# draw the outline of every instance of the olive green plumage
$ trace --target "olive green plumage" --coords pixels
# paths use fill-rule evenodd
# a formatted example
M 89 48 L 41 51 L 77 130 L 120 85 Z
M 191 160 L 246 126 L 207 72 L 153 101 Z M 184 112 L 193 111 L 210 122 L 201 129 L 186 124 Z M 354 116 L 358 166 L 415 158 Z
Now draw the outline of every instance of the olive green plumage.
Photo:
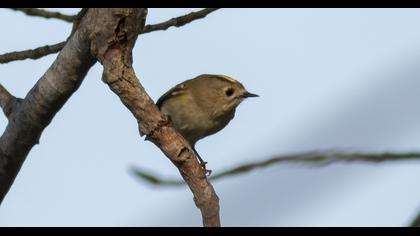
M 241 83 L 227 76 L 221 75 L 204 74 L 183 82 L 177 85 L 161 96 L 156 104 L 163 113 L 169 116 L 174 127 L 190 144 L 194 148 L 197 141 L 207 136 L 214 134 L 224 128 L 234 117 L 236 108 L 246 97 L 256 97 L 259 96 L 248 92 Z

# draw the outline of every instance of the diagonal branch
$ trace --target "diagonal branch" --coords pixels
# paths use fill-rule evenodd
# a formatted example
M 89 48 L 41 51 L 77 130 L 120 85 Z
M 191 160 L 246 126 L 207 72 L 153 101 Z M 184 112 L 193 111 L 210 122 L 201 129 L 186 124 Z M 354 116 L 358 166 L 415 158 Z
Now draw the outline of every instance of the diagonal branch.
M 31 16 L 44 17 L 42 18 L 52 19 L 50 18 L 62 20 L 68 22 L 73 22 L 73 21 L 76 16 L 77 15 L 69 15 L 63 14 L 59 12 L 54 12 L 40 9 L 36 8 L 9 8 L 13 10 L 22 12 L 27 15 Z
M 43 131 L 50 123 L 56 114 L 70 97 L 79 87 L 89 69 L 93 66 L 96 61 L 91 52 L 90 42 L 93 35 L 93 31 L 112 31 L 112 29 L 103 28 L 101 15 L 90 12 L 81 21 L 78 27 L 69 39 L 51 66 L 27 94 L 26 97 L 19 102 L 19 106 L 13 107 L 9 116 L 9 121 L 5 130 L 0 139 L 0 202 L 3 201 L 22 165 L 33 146 L 39 143 L 39 139 Z M 3 97 L 7 100 L 9 96 L 3 90 Z
M 37 59 L 44 56 L 58 52 L 62 49 L 66 42 L 61 42 L 53 45 L 48 45 L 29 50 L 19 51 L 2 54 L 0 56 L 0 64 L 7 63 L 13 61 L 29 59 Z M 212 12 L 219 8 L 206 8 L 196 12 L 192 12 L 186 15 L 174 18 L 159 24 L 151 25 L 146 25 L 144 31 L 140 32 L 140 34 L 149 33 L 154 31 L 165 30 L 173 26 L 176 27 L 180 27 L 198 19 L 202 19 Z
M 92 44 L 93 51 L 99 61 L 104 67 L 102 79 L 119 98 L 125 106 L 129 109 L 136 119 L 139 125 L 139 131 L 141 136 L 145 135 L 147 140 L 151 141 L 160 148 L 165 155 L 169 158 L 178 169 L 183 178 L 188 185 L 194 196 L 195 203 L 201 212 L 204 226 L 220 226 L 219 207 L 219 199 L 212 186 L 208 181 L 202 168 L 188 143 L 171 125 L 168 119 L 159 110 L 145 90 L 136 76 L 132 64 L 132 50 L 136 41 L 137 37 L 144 26 L 145 19 L 145 15 L 137 14 L 133 14 L 129 8 L 111 13 L 115 16 L 112 20 L 118 21 L 118 27 L 110 34 L 96 34 L 97 39 Z
M 2 201 L 13 182 L 31 148 L 37 143 L 42 132 L 70 96 L 76 91 L 90 67 L 99 59 L 104 68 L 102 80 L 118 95 L 125 106 L 133 113 L 139 124 L 140 135 L 146 135 L 146 139 L 154 142 L 176 166 L 193 193 L 195 202 L 202 214 L 204 226 L 220 226 L 219 207 L 219 200 L 212 186 L 208 181 L 202 168 L 188 143 L 170 124 L 167 118 L 159 110 L 144 89 L 137 78 L 132 67 L 132 50 L 137 38 L 144 26 L 147 10 L 126 8 L 124 9 L 88 9 L 86 13 L 81 14 L 82 18 L 76 30 L 72 32 L 70 37 L 53 64 L 22 101 L 18 108 L 10 114 L 11 117 L 4 133 L 0 139 L 0 201 Z M 9 97 L 6 92 L 2 93 L 5 98 Z
M 343 162 L 353 162 L 358 161 L 376 163 L 388 161 L 398 161 L 411 160 L 420 161 L 420 153 L 348 153 L 326 152 L 310 152 L 299 154 L 280 156 L 265 160 L 242 165 L 221 172 L 221 173 L 214 175 L 209 178 L 211 180 L 215 180 L 230 176 L 242 174 L 249 172 L 255 169 L 267 167 L 277 164 L 282 164 L 280 163 L 288 164 L 292 163 L 297 164 L 305 164 L 320 165 L 324 166 L 329 164 Z M 168 186 L 177 186 L 184 185 L 182 181 L 174 179 L 163 179 L 157 176 L 139 168 L 135 168 L 131 171 L 138 177 L 153 185 Z

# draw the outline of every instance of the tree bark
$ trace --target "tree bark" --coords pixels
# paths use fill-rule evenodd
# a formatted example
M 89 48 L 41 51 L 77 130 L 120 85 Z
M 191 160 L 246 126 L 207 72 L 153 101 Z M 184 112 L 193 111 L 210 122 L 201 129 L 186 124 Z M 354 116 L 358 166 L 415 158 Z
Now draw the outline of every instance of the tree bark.
M 139 131 L 160 148 L 164 153 L 177 167 L 193 193 L 196 205 L 201 210 L 204 226 L 220 226 L 219 209 L 219 200 L 212 186 L 208 181 L 202 168 L 188 143 L 171 125 L 168 119 L 159 110 L 142 86 L 136 76 L 132 67 L 132 50 L 138 36 L 144 28 L 147 13 L 147 9 L 120 8 L 108 9 L 88 9 L 81 14 L 69 38 L 53 64 L 23 99 L 16 99 L 0 85 L 0 103 L 9 121 L 6 129 L 0 139 L 0 202 L 4 199 L 23 163 L 33 146 L 38 143 L 43 130 L 47 127 L 55 115 L 78 88 L 89 70 L 97 60 L 103 65 L 104 69 L 102 79 L 119 97 L 123 103 L 133 114 L 139 124 Z
M 108 30 L 102 24 L 101 19 L 101 15 L 94 11 L 88 13 L 81 21 L 77 29 L 67 41 L 64 47 L 60 52 L 51 66 L 28 93 L 24 99 L 20 99 L 11 107 L 9 112 L 5 113 L 8 118 L 8 124 L 3 134 L 0 139 L 0 201 L 1 203 L 9 190 L 26 157 L 34 145 L 39 143 L 39 139 L 44 129 L 48 126 L 55 115 L 70 97 L 79 87 L 88 70 L 93 66 L 96 61 L 91 52 L 90 44 L 93 30 Z
M 187 141 L 172 127 L 167 117 L 162 114 L 157 107 L 138 80 L 132 67 L 132 50 L 138 36 L 144 28 L 145 14 L 140 14 L 141 10 L 134 9 L 117 9 L 112 11 L 113 18 L 104 20 L 110 25 L 105 27 L 119 26 L 114 31 L 102 33 L 98 31 L 95 41 L 92 42 L 92 47 L 95 55 L 104 68 L 102 79 L 119 98 L 122 102 L 131 112 L 137 120 L 139 125 L 139 131 L 141 136 L 146 135 L 146 139 L 151 141 L 159 147 L 162 151 L 173 163 L 179 170 L 181 174 L 193 193 L 196 205 L 201 211 L 204 226 L 220 226 L 219 209 L 219 200 L 212 186 L 208 181 L 204 171 Z

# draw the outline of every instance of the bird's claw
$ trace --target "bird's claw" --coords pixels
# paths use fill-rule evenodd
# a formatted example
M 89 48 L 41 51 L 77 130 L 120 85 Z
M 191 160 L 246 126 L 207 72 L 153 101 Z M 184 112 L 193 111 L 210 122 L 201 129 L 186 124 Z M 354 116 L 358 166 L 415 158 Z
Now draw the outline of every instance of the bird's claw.
M 205 173 L 205 174 L 207 177 L 211 175 L 212 171 L 213 170 L 210 170 L 206 169 L 206 164 L 209 163 L 204 161 L 200 163 L 201 167 L 204 169 Z
M 209 163 L 204 161 L 199 164 L 202 166 L 205 170 L 206 168 L 206 164 Z
M 211 174 L 212 172 L 212 170 L 205 169 L 205 173 L 208 178 Z

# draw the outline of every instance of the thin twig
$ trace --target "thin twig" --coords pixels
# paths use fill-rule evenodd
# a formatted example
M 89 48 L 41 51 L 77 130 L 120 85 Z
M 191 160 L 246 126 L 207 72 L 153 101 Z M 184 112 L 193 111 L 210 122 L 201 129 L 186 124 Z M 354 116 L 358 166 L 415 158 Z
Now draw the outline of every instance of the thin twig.
M 171 27 L 180 27 L 185 25 L 195 20 L 201 19 L 205 17 L 212 12 L 213 12 L 219 9 L 220 8 L 206 8 L 204 9 L 196 12 L 192 12 L 183 16 L 173 18 L 167 21 L 160 23 L 152 25 L 146 25 L 142 33 L 148 33 L 153 31 L 166 30 Z
M 11 52 L 0 55 L 0 64 L 8 63 L 12 61 L 30 59 L 37 59 L 44 56 L 55 53 L 59 52 L 65 45 L 65 41 L 52 45 L 48 45 L 30 50 Z M 192 12 L 186 15 L 170 19 L 170 20 L 158 24 L 152 25 L 146 25 L 144 29 L 140 34 L 149 33 L 154 31 L 165 30 L 173 26 L 175 27 L 179 27 L 189 23 L 195 20 L 203 18 L 212 12 L 219 8 L 206 8 L 196 12 Z
M 12 61 L 30 59 L 37 59 L 47 55 L 59 52 L 64 46 L 66 42 L 65 41 L 57 44 L 49 45 L 44 46 L 33 49 L 23 51 L 19 51 L 11 52 L 0 55 L 0 64 L 7 63 Z
M 22 12 L 27 15 L 31 16 L 44 17 L 42 18 L 52 19 L 50 18 L 62 20 L 68 22 L 73 22 L 73 21 L 76 16 L 77 15 L 69 15 L 63 14 L 59 12 L 54 12 L 40 9 L 36 8 L 9 8 L 13 10 Z
M 259 168 L 267 167 L 276 164 L 282 163 L 309 164 L 323 166 L 334 163 L 343 162 L 353 162 L 357 161 L 377 163 L 382 162 L 391 161 L 415 160 L 420 161 L 420 153 L 348 153 L 326 152 L 308 152 L 308 153 L 280 156 L 269 159 L 246 164 L 223 171 L 210 177 L 209 180 L 215 180 L 234 175 L 243 174 L 252 170 Z M 154 174 L 136 167 L 131 170 L 138 177 L 153 185 L 166 186 L 179 186 L 185 184 L 181 181 L 176 179 L 165 179 L 158 177 Z

